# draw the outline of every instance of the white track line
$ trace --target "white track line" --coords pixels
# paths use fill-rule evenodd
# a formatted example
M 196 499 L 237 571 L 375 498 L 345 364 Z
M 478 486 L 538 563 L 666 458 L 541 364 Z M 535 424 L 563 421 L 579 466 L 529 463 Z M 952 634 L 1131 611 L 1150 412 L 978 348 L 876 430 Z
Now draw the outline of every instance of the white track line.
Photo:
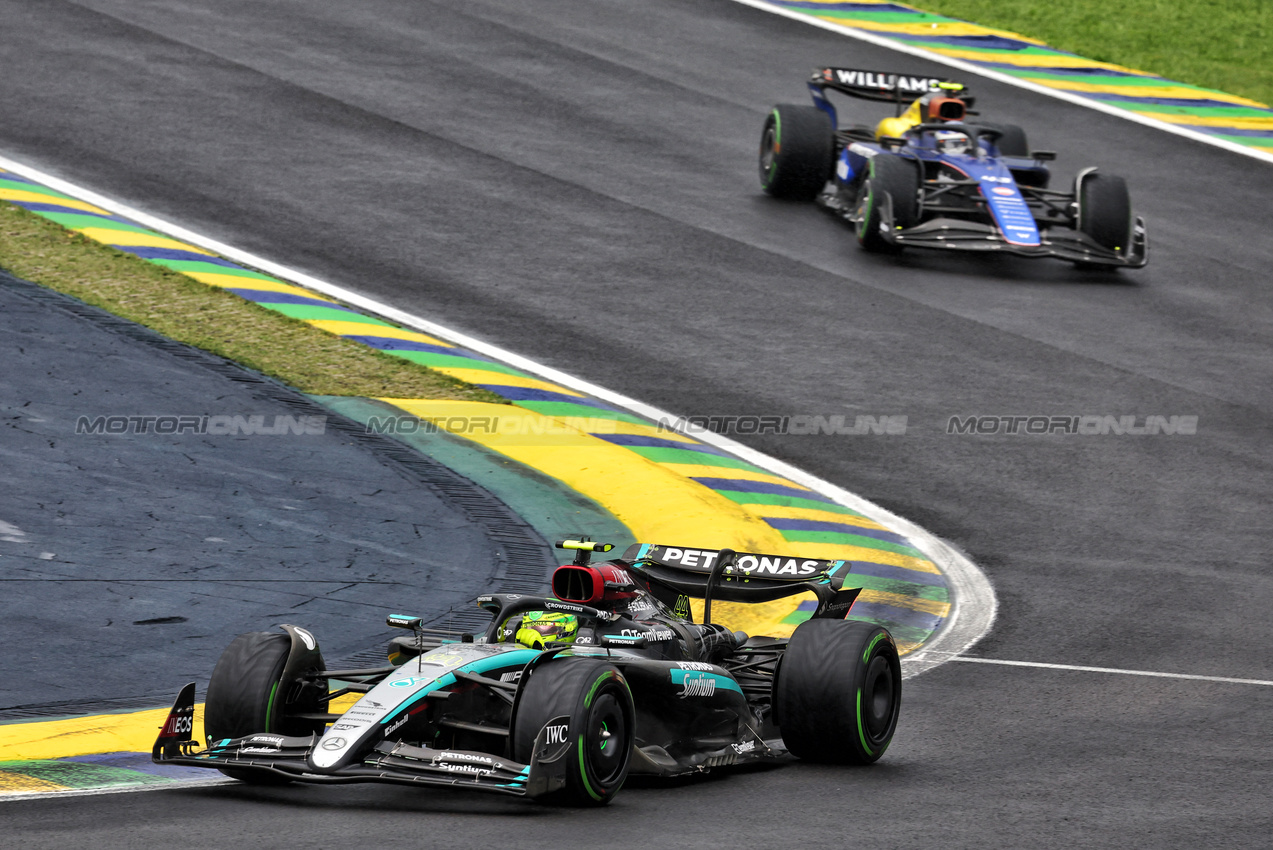
M 921 58 L 999 82 L 1075 104 L 1229 151 L 1267 162 L 1273 163 L 1273 154 L 1147 117 L 1094 100 L 1020 79 L 964 61 L 900 43 L 866 31 L 824 21 L 802 13 L 770 5 L 762 0 L 732 0 L 737 3 L 901 53 Z
M 1088 672 L 1184 680 L 1192 680 L 1222 683 L 1267 686 L 1273 686 L 1273 680 L 1263 680 L 1137 670 L 1091 666 L 1018 661 L 959 656 L 947 659 L 953 661 L 993 665 L 1047 669 L 1080 672 Z
M 676 421 L 678 417 L 670 413 L 371 298 L 212 239 L 85 188 L 0 156 L 0 167 L 10 171 L 237 262 L 322 293 L 405 326 L 433 335 L 655 421 Z M 902 659 L 906 677 L 915 675 L 967 649 L 989 631 L 996 613 L 996 600 L 990 581 L 967 557 L 926 530 L 853 493 L 721 435 L 708 432 L 694 436 L 772 473 L 800 484 L 896 530 L 913 541 L 941 569 L 952 592 L 952 608 L 939 629 L 923 648 L 936 654 L 916 653 Z

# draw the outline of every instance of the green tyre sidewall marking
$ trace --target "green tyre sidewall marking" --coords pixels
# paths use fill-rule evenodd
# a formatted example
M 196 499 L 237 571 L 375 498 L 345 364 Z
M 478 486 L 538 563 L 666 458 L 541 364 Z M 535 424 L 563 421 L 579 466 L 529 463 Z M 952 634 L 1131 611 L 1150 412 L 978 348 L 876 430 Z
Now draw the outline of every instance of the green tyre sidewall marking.
M 859 686 L 856 693 L 856 722 L 859 739 L 863 749 L 868 757 L 876 755 L 868 743 L 863 724 L 863 716 L 864 712 L 863 699 L 863 693 L 861 687 Z
M 864 663 L 868 660 L 876 645 L 887 637 L 886 633 L 882 632 L 874 637 L 867 647 L 863 654 L 862 659 Z M 859 689 L 859 698 L 861 693 Z
M 265 716 L 265 727 L 264 731 L 269 732 L 273 731 L 275 724 L 275 702 L 280 682 L 276 681 L 272 686 L 269 698 L 268 698 Z
M 589 779 L 584 749 L 585 745 L 585 734 L 581 733 L 577 745 L 580 773 L 585 791 L 595 800 L 600 801 L 604 799 L 604 795 L 598 793 L 593 789 Z

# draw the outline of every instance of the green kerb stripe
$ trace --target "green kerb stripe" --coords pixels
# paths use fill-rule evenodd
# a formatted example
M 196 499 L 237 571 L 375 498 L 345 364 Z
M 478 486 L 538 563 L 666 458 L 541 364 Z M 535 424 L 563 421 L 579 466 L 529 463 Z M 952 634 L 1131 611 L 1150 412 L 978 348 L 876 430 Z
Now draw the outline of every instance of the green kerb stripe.
M 335 308 L 307 305 L 260 302 L 264 306 L 293 318 L 304 320 L 325 320 L 355 322 L 376 326 L 387 327 L 394 327 L 388 323 L 365 315 Z
M 211 262 L 191 260 L 153 259 L 149 261 L 178 272 L 213 273 L 278 284 L 285 282 L 264 274 L 239 267 L 230 267 Z
M 661 447 L 627 446 L 631 451 L 657 463 L 680 464 L 697 464 L 759 472 L 764 471 L 744 461 L 696 450 Z
M 943 586 L 922 585 L 906 581 L 852 573 L 845 575 L 844 587 L 857 587 L 911 597 L 941 602 L 949 602 L 949 590 Z
M 869 11 L 846 11 L 813 7 L 803 7 L 796 10 L 822 18 L 831 18 L 847 21 L 859 20 L 877 23 L 922 24 L 945 23 L 967 23 L 957 19 L 921 12 L 912 13 L 888 11 L 875 12 Z
M 1239 119 L 1244 118 L 1273 118 L 1273 111 L 1236 105 L 1228 107 L 1222 106 L 1200 107 L 1134 102 L 1112 102 L 1111 105 L 1135 111 L 1207 117 L 1219 117 Z
M 95 228 L 153 235 L 160 235 L 151 230 L 136 225 L 119 222 L 89 213 L 62 213 L 40 212 L 40 216 L 71 230 L 76 230 L 84 228 Z
M 510 366 L 476 359 L 458 354 L 453 355 L 430 352 L 385 349 L 385 353 L 400 357 L 423 365 L 435 368 L 478 369 L 488 371 L 520 376 L 526 374 Z M 374 331 L 369 331 L 368 335 L 375 336 Z
M 821 531 L 781 531 L 782 536 L 789 541 L 794 542 L 850 545 L 886 551 L 927 560 L 927 555 L 912 547 L 849 533 Z
M 840 505 L 819 500 L 788 496 L 769 494 L 727 490 L 716 490 L 717 493 L 739 504 L 767 505 L 814 509 L 866 518 L 860 514 Z

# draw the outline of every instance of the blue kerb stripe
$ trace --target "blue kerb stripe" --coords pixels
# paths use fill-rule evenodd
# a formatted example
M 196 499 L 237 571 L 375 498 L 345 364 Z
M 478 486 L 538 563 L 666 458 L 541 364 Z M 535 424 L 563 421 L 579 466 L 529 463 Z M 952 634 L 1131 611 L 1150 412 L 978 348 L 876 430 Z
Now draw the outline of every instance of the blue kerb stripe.
M 920 14 L 916 9 L 902 5 L 892 4 L 879 4 L 844 2 L 840 3 L 809 3 L 798 0 L 770 0 L 776 5 L 797 10 L 817 12 L 822 10 L 880 12 L 888 12 Z
M 835 504 L 832 500 L 812 491 L 795 488 L 767 482 L 739 479 L 704 477 L 697 477 L 692 479 L 712 489 L 765 494 L 798 498 Z
M 893 565 L 871 562 L 853 561 L 851 570 L 845 580 L 852 585 L 852 575 L 856 574 L 906 582 L 927 586 L 946 587 L 947 583 L 943 575 L 907 569 Z
M 1226 101 L 1207 99 L 1172 98 L 1119 94 L 1099 92 L 1083 92 L 1085 97 L 1117 105 L 1123 104 L 1150 103 L 1155 105 L 1174 106 L 1189 108 L 1197 107 L 1212 108 L 1226 108 L 1238 110 L 1248 110 L 1258 108 Z
M 83 216 L 89 216 L 106 221 L 113 221 L 118 223 L 135 225 L 136 223 L 117 215 L 96 213 L 77 208 L 69 207 L 54 203 L 45 203 L 21 201 L 7 201 L 10 203 L 35 213 L 68 214 Z
M 1215 135 L 1236 136 L 1248 138 L 1273 138 L 1273 130 L 1245 129 L 1206 125 L 1177 125 L 1198 131 Z
M 265 304 L 293 304 L 332 307 L 338 306 L 328 301 L 311 297 L 264 290 L 233 288 L 226 288 L 231 292 L 253 302 Z
M 1018 51 L 1033 47 L 1050 50 L 1057 55 L 1070 55 L 1045 46 L 994 35 L 968 35 L 964 36 L 942 35 L 929 36 L 900 33 L 892 33 L 888 36 L 900 41 L 956 47 L 970 47 Z
M 13 172 L 0 170 L 0 181 L 9 181 L 22 184 L 39 186 L 42 188 L 47 188 L 33 180 L 21 176 Z
M 779 517 L 762 517 L 767 524 L 778 530 L 799 531 L 822 531 L 844 533 L 886 541 L 908 546 L 913 545 L 904 536 L 888 531 L 835 522 Z
M 682 442 L 644 435 L 634 434 L 603 434 L 599 433 L 593 435 L 617 445 L 633 447 L 666 448 L 692 451 L 721 456 L 729 456 L 725 452 L 708 445 L 696 442 L 690 443 Z
M 496 380 L 489 383 L 483 382 L 478 385 L 495 391 L 510 401 L 553 402 L 564 402 L 598 408 L 606 408 L 603 404 L 586 397 L 574 396 L 540 389 L 502 385 Z M 492 379 L 500 379 L 501 373 L 493 373 Z
M 165 260 L 196 261 L 236 269 L 242 268 L 233 263 L 223 259 L 194 251 L 155 247 L 122 245 L 113 245 L 116 249 L 150 260 Z

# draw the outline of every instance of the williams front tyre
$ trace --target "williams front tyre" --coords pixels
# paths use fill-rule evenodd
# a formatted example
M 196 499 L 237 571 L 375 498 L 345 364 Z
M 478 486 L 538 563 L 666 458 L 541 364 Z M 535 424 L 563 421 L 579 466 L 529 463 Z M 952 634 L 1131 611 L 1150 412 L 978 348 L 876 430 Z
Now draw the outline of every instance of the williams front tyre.
M 793 634 L 778 669 L 774 689 L 775 718 L 787 749 L 801 759 L 835 764 L 868 764 L 880 759 L 893 738 L 900 710 L 901 672 L 898 650 L 887 628 L 863 622 L 817 619 L 803 622 Z
M 1096 172 L 1094 168 L 1082 172 L 1076 180 L 1075 197 L 1077 208 L 1075 227 L 1105 248 L 1125 254 L 1129 249 L 1132 237 L 1133 220 L 1129 193 L 1124 178 Z
M 908 228 L 918 224 L 920 173 L 916 162 L 885 154 L 878 154 L 870 159 L 869 170 L 860 183 L 852 217 L 858 241 L 862 248 L 870 252 L 889 253 L 900 251 L 900 246 L 884 235 L 887 230 Z M 886 213 L 886 203 L 891 211 L 891 222 Z

